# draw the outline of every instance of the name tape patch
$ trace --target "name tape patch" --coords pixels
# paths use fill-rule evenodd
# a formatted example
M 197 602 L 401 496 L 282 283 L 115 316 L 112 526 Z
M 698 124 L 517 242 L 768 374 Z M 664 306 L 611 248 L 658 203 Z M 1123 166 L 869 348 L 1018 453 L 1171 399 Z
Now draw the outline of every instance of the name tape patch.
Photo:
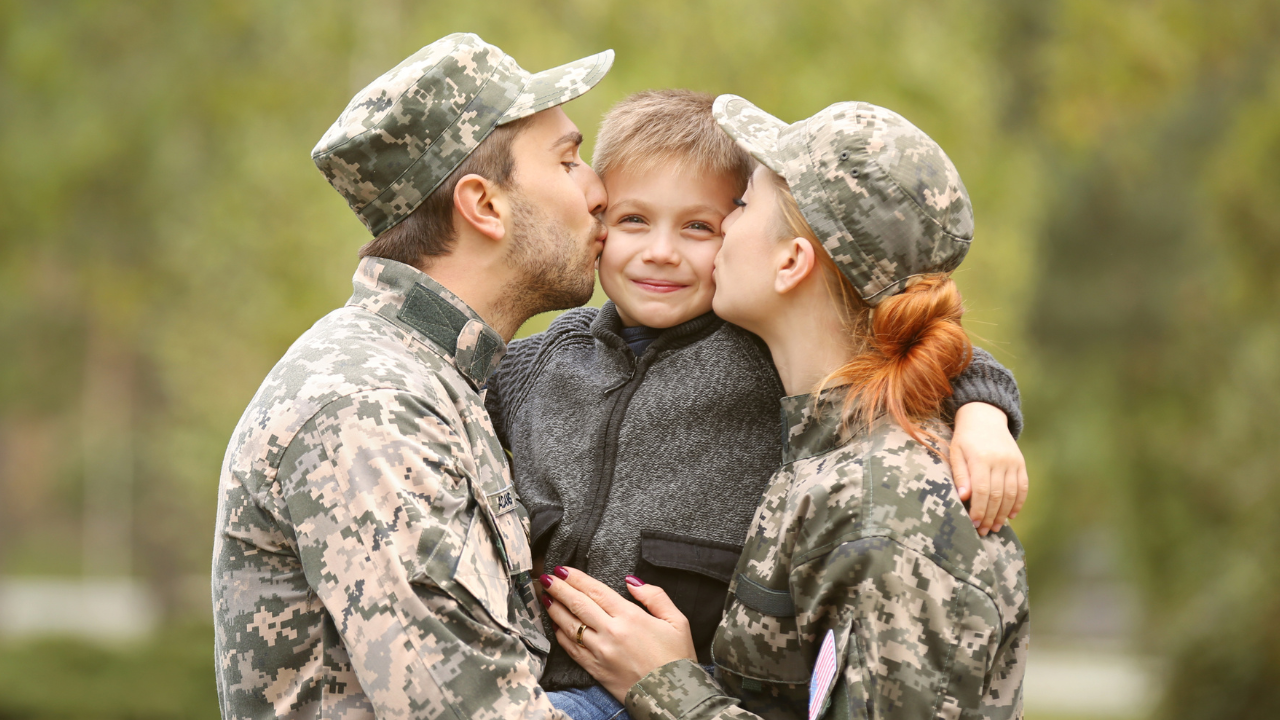
M 516 505 L 516 498 L 512 487 L 509 486 L 501 490 L 486 496 L 490 507 L 495 517 L 500 516 L 515 509 Z

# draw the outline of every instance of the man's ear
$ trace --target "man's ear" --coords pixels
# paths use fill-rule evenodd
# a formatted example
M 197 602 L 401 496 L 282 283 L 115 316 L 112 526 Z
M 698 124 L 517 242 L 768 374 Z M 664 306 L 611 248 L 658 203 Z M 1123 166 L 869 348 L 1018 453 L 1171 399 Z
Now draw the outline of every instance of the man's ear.
M 777 255 L 778 263 L 775 279 L 775 291 L 780 294 L 784 294 L 796 288 L 813 272 L 817 264 L 815 248 L 809 238 L 795 237 L 782 243 Z
M 505 237 L 510 216 L 510 207 L 505 193 L 491 181 L 479 175 L 469 174 L 460 179 L 455 186 L 453 201 L 456 214 L 460 216 L 462 221 L 473 228 L 482 235 L 494 241 L 500 241 Z

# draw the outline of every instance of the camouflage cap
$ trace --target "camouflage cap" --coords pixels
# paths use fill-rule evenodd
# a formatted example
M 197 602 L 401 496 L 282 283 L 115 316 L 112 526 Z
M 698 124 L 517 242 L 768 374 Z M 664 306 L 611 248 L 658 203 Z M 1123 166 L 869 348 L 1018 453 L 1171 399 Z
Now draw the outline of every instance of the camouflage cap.
M 357 93 L 312 151 L 313 161 L 375 237 L 407 217 L 496 127 L 575 99 L 594 86 L 610 70 L 614 55 L 612 49 L 539 73 L 528 73 L 500 49 L 471 33 L 454 33 L 424 47 Z
M 935 141 L 895 112 L 863 102 L 844 102 L 831 105 L 808 119 L 789 125 L 736 95 L 720 95 L 714 103 L 713 114 L 722 128 L 751 154 L 786 180 L 806 220 L 864 300 L 873 306 L 902 290 L 913 276 L 954 270 L 968 253 L 975 223 L 969 197 L 954 165 Z

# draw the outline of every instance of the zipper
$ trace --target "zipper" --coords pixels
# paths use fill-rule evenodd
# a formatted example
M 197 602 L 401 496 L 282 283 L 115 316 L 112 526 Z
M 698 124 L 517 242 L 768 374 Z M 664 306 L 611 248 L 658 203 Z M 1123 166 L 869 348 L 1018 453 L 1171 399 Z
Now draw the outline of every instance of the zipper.
M 569 555 L 567 564 L 585 572 L 590 559 L 590 548 L 599 527 L 611 488 L 617 459 L 617 442 L 630 400 L 642 382 L 649 364 L 648 359 L 655 356 L 646 351 L 645 357 L 633 360 L 631 371 L 626 380 L 607 390 L 606 395 L 612 395 L 600 443 L 603 447 L 597 462 L 593 492 L 587 512 L 583 516 L 572 551 Z

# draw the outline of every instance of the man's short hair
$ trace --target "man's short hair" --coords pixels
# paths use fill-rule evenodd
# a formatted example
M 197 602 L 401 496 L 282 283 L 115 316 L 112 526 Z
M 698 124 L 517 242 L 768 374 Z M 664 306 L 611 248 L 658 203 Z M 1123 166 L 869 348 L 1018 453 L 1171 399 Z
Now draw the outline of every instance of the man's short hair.
M 641 91 L 622 100 L 607 112 L 600 125 L 593 156 L 593 167 L 602 179 L 613 171 L 644 172 L 668 165 L 699 174 L 728 176 L 738 184 L 738 192 L 744 192 L 755 163 L 754 159 L 742 149 L 719 127 L 712 114 L 714 97 L 705 93 L 679 89 Z
M 359 257 L 376 257 L 398 261 L 425 271 L 433 258 L 449 255 L 458 236 L 453 225 L 453 198 L 457 183 L 466 175 L 474 174 L 485 178 L 504 190 L 511 190 L 514 184 L 515 159 L 512 150 L 515 138 L 528 124 L 530 118 L 523 118 L 495 128 L 457 168 L 406 217 L 364 245 L 359 252 Z

